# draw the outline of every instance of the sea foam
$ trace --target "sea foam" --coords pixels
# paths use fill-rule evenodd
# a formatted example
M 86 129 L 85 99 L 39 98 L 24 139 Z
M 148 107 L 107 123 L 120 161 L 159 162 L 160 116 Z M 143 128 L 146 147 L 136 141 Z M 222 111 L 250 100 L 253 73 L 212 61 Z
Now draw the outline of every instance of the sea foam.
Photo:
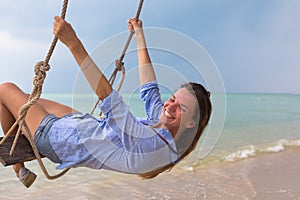
M 255 156 L 260 153 L 275 153 L 283 151 L 289 148 L 296 147 L 300 147 L 300 140 L 291 140 L 281 139 L 275 143 L 265 146 L 260 146 L 262 147 L 252 145 L 241 150 L 238 150 L 234 152 L 222 157 L 222 160 L 228 161 L 230 162 Z
M 223 160 L 228 161 L 234 161 L 239 159 L 243 159 L 247 158 L 251 156 L 254 156 L 255 154 L 256 149 L 255 148 L 252 144 L 250 147 L 242 150 L 239 150 L 224 157 Z

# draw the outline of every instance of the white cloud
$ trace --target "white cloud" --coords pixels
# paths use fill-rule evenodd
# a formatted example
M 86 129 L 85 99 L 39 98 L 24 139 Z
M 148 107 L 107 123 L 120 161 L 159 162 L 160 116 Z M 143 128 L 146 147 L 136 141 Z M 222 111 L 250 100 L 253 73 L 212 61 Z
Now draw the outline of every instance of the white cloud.
M 7 54 L 12 53 L 20 54 L 25 55 L 25 56 L 36 52 L 37 51 L 39 51 L 45 48 L 45 43 L 41 43 L 40 41 L 37 41 L 20 38 L 13 37 L 10 33 L 4 31 L 0 31 L 0 49 L 1 53 Z
M 296 76 L 299 72 L 300 32 L 299 11 L 300 1 L 296 0 L 251 1 L 243 2 L 236 0 L 230 0 L 225 3 L 207 0 L 206 1 L 192 0 L 188 2 L 176 0 L 152 1 L 145 1 L 141 16 L 144 21 L 145 26 L 155 26 L 174 29 L 182 32 L 192 37 L 207 48 L 223 74 L 228 88 L 233 91 L 253 91 L 262 90 L 267 91 L 274 90 L 274 85 L 279 85 L 282 81 L 286 87 L 281 87 L 280 91 L 297 90 Z M 60 13 L 62 1 L 38 1 L 34 0 L 22 1 L 6 1 L 0 0 L 0 53 L 1 57 L 0 64 L 1 73 L 0 81 L 11 79 L 15 80 L 16 74 L 10 76 L 10 72 L 23 71 L 29 78 L 20 76 L 18 80 L 28 81 L 32 76 L 32 68 L 36 61 L 43 59 L 53 37 L 51 32 L 53 16 Z M 104 1 L 88 0 L 86 1 L 70 1 L 67 16 L 88 50 L 91 50 L 100 42 L 111 36 L 127 29 L 126 22 L 127 18 L 134 16 L 139 1 Z M 62 50 L 57 50 L 53 59 L 63 63 L 74 65 L 73 60 L 63 45 Z M 273 69 L 272 74 L 277 80 L 268 80 L 268 84 L 262 85 L 266 77 L 270 76 L 270 69 Z M 257 80 L 257 84 L 248 83 L 252 80 Z M 120 51 L 124 47 L 120 45 Z
M 43 59 L 45 49 L 48 48 L 46 44 L 39 41 L 25 39 L 21 37 L 20 38 L 12 36 L 9 32 L 0 31 L 0 48 L 1 62 L 0 69 L 1 71 L 0 82 L 12 81 L 17 82 L 23 85 L 31 84 L 33 73 L 33 68 L 36 62 Z

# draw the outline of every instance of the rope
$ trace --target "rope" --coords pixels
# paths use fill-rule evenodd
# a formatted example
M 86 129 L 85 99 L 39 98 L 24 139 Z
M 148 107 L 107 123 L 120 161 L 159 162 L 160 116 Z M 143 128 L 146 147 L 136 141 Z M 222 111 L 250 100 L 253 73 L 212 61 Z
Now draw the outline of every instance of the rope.
M 124 58 L 131 41 L 132 38 L 134 34 L 134 32 L 130 32 L 129 36 L 127 40 L 124 48 L 119 59 L 115 61 L 115 66 L 116 66 L 114 71 L 111 76 L 109 80 L 111 83 L 112 86 L 114 82 L 117 74 L 117 71 L 122 71 L 122 75 L 120 80 L 116 89 L 118 92 L 121 88 L 122 84 L 124 80 L 125 69 L 123 60 Z M 144 0 L 140 0 L 140 2 L 136 13 L 136 17 L 135 17 L 138 22 L 139 18 L 142 8 Z
M 50 176 L 45 167 L 41 159 L 41 157 L 35 144 L 27 123 L 25 122 L 25 118 L 30 107 L 38 101 L 40 97 L 42 92 L 42 88 L 44 81 L 46 77 L 46 73 L 50 68 L 49 62 L 55 48 L 56 44 L 58 40 L 57 37 L 54 37 L 47 55 L 44 61 L 38 62 L 34 68 L 35 76 L 33 82 L 34 87 L 27 103 L 22 106 L 19 111 L 19 117 L 1 141 L 0 145 L 4 143 L 10 134 L 11 135 L 13 130 L 19 125 L 10 153 L 11 157 L 13 155 L 16 144 L 21 132 L 22 127 L 24 127 L 26 134 L 24 134 L 28 140 L 32 148 L 40 167 L 44 174 L 47 179 L 52 180 L 58 178 L 66 173 L 70 168 L 64 170 L 58 174 L 53 176 Z M 63 19 L 65 18 L 68 2 L 68 0 L 64 0 L 61 15 Z
M 10 155 L 13 156 L 17 141 L 21 133 L 23 126 L 25 130 L 25 135 L 31 145 L 39 165 L 46 178 L 53 180 L 60 177 L 69 171 L 70 167 L 64 170 L 58 174 L 53 176 L 50 176 L 46 168 L 41 159 L 41 157 L 35 144 L 30 130 L 26 122 L 25 123 L 25 118 L 30 107 L 36 103 L 39 99 L 42 93 L 42 89 L 44 81 L 46 77 L 46 73 L 50 68 L 49 62 L 55 48 L 58 38 L 54 37 L 45 60 L 37 63 L 34 68 L 35 76 L 33 82 L 34 87 L 31 94 L 30 94 L 28 102 L 22 106 L 19 110 L 19 116 L 16 121 L 8 131 L 0 142 L 1 146 L 5 141 L 12 133 L 15 128 L 19 125 L 13 144 L 10 151 Z M 121 77 L 116 90 L 119 91 L 124 81 L 125 75 L 125 69 L 123 61 L 124 58 L 129 45 L 134 34 L 134 32 L 131 32 L 128 38 L 124 48 L 121 55 L 119 59 L 115 61 L 116 68 L 115 69 L 109 80 L 112 86 L 114 82 L 118 71 L 122 71 Z M 64 0 L 61 15 L 64 20 L 65 18 L 68 2 L 68 0 Z M 140 0 L 139 6 L 136 15 L 136 20 L 140 19 L 139 18 L 143 3 L 144 0 Z M 95 106 L 99 103 L 99 99 Z M 93 114 L 95 107 L 92 112 Z
M 120 91 L 121 88 L 125 78 L 125 69 L 123 59 L 124 59 L 128 48 L 131 42 L 134 32 L 130 32 L 130 33 L 124 47 L 122 52 L 119 58 L 115 62 L 115 68 L 112 73 L 109 79 L 110 84 L 113 85 L 114 83 L 118 72 L 121 71 L 121 75 L 120 79 L 116 88 L 116 91 Z M 136 14 L 135 18 L 136 18 L 137 22 L 139 20 L 140 14 L 143 6 L 144 0 L 140 0 Z M 98 99 L 98 100 L 95 104 L 91 112 L 92 115 L 97 107 L 97 106 L 100 101 L 100 99 Z

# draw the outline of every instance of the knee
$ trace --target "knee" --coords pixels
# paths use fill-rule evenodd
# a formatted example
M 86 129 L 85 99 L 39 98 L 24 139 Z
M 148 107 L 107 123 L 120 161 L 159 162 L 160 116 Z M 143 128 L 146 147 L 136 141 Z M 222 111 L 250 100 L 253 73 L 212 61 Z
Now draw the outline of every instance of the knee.
M 3 88 L 7 88 L 8 89 L 13 88 L 17 88 L 17 87 L 14 83 L 10 82 L 6 82 L 1 84 L 0 83 L 0 87 Z
M 2 95 L 7 95 L 14 91 L 19 90 L 21 90 L 18 87 L 18 86 L 11 82 L 8 82 L 0 84 L 0 97 L 4 96 Z

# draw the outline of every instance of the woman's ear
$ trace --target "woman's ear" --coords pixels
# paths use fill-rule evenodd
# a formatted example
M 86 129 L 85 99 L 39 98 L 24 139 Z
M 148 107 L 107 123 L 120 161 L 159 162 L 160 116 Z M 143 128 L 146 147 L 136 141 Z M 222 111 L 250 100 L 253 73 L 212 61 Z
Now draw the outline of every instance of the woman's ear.
M 197 123 L 194 119 L 192 120 L 188 122 L 187 121 L 186 128 L 189 128 L 190 129 L 195 127 Z

